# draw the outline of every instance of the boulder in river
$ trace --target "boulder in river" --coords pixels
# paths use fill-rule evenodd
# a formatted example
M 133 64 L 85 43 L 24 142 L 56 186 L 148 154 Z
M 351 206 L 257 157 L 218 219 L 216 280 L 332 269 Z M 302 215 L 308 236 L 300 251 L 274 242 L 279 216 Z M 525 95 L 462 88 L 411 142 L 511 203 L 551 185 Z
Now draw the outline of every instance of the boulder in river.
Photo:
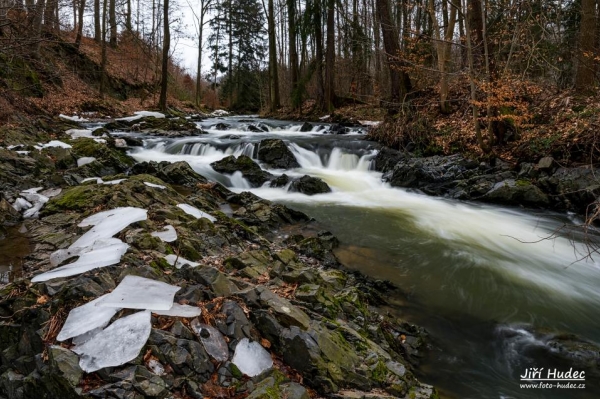
M 296 159 L 283 140 L 279 139 L 265 139 L 260 142 L 258 153 L 258 159 L 276 168 L 287 169 L 300 167 L 300 166 Z
M 236 157 L 232 155 L 210 164 L 216 172 L 227 174 L 232 174 L 237 171 L 241 172 L 244 178 L 254 187 L 260 187 L 273 176 L 271 174 L 261 169 L 250 157 L 243 155 Z
M 481 200 L 496 203 L 508 205 L 522 205 L 530 207 L 541 208 L 547 207 L 549 204 L 548 196 L 542 192 L 539 188 L 527 180 L 521 180 L 507 179 L 494 185 L 492 189 L 481 197 Z
M 296 180 L 294 180 L 290 186 L 290 191 L 300 192 L 307 195 L 312 195 L 331 192 L 331 188 L 320 178 L 314 177 L 307 175 L 305 175 L 300 178 Z

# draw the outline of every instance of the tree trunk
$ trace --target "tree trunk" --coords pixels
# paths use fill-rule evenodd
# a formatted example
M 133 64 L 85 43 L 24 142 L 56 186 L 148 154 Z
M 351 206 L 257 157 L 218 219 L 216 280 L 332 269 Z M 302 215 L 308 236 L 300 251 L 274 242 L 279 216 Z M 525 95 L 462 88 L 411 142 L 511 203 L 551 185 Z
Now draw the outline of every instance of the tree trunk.
M 389 70 L 391 87 L 390 100 L 390 104 L 388 108 L 388 112 L 393 113 L 397 112 L 399 104 L 404 102 L 406 96 L 411 88 L 411 84 L 409 76 L 402 68 L 404 66 L 399 58 L 399 36 L 391 18 L 389 0 L 376 0 L 377 13 L 380 21 L 386 58 Z
M 46 6 L 44 9 L 44 28 L 46 32 L 55 31 L 56 25 L 55 10 L 58 6 L 58 0 L 46 0 Z
M 131 0 L 127 0 L 126 5 L 126 16 L 125 27 L 128 32 L 132 32 L 133 31 L 132 24 L 132 5 Z
M 34 57 L 39 57 L 39 53 L 41 41 L 42 20 L 46 3 L 46 0 L 38 0 L 31 21 L 33 22 L 31 23 L 33 34 L 33 53 Z
M 296 42 L 297 35 L 296 34 L 296 0 L 287 0 L 289 37 L 289 55 L 290 75 L 290 79 L 292 98 L 292 107 L 295 109 L 301 105 L 298 96 L 298 56 Z
M 100 0 L 94 0 L 94 40 L 99 43 L 100 43 L 102 39 L 101 20 L 100 4 Z
M 596 5 L 596 0 L 581 0 L 581 22 L 579 36 L 579 43 L 577 55 L 577 69 L 575 79 L 575 87 L 579 92 L 588 91 L 593 88 L 595 81 L 594 53 L 597 28 Z
M 106 75 L 107 53 L 107 43 L 106 39 L 107 29 L 107 2 L 110 0 L 103 0 L 102 25 L 101 58 L 101 67 L 100 92 L 100 97 L 104 98 L 106 87 Z
M 83 22 L 83 16 L 85 8 L 85 5 L 86 1 L 84 0 L 79 0 L 79 12 L 78 16 L 77 33 L 75 43 L 76 48 L 79 49 L 82 40 Z
M 269 83 L 270 91 L 269 95 L 270 103 L 270 109 L 272 112 L 279 108 L 280 104 L 279 83 L 278 79 L 277 60 L 276 38 L 275 33 L 275 28 L 274 7 L 273 0 L 268 0 L 268 29 L 269 51 Z
M 324 107 L 324 91 L 325 93 L 323 75 L 323 46 L 322 27 L 321 0 L 315 0 L 314 7 L 314 20 L 313 25 L 315 29 L 314 33 L 315 35 L 315 70 L 317 87 L 316 90 L 316 103 L 322 110 Z
M 334 85 L 335 52 L 335 33 L 334 29 L 335 5 L 335 0 L 328 0 L 327 11 L 327 24 L 326 47 L 325 72 L 325 95 L 324 99 L 323 110 L 331 113 L 334 109 L 335 96 Z
M 197 70 L 197 74 L 195 96 L 195 100 L 196 106 L 200 106 L 201 100 L 201 72 L 202 52 L 203 30 L 205 10 L 203 5 L 201 12 L 199 23 L 198 34 L 198 49 Z
M 162 66 L 161 77 L 161 88 L 159 102 L 159 107 L 163 112 L 167 110 L 167 98 L 168 76 L 168 66 L 170 46 L 169 12 L 169 0 L 164 0 L 164 20 L 163 27 L 164 31 L 163 40 Z
M 117 46 L 117 32 L 116 9 L 116 0 L 109 0 L 109 12 L 110 34 L 110 46 L 114 48 Z

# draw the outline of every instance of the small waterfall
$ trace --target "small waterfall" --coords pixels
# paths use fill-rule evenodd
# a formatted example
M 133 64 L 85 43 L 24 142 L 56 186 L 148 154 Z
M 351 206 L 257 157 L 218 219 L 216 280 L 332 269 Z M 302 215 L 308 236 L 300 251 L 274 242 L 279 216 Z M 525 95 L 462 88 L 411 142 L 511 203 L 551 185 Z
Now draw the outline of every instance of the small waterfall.
M 326 153 L 321 156 L 318 151 L 312 151 L 304 148 L 292 142 L 289 147 L 302 168 L 311 169 L 317 168 L 320 169 L 326 169 L 334 171 L 361 171 L 365 172 L 371 169 L 371 162 L 378 151 L 373 150 L 366 154 L 361 156 L 344 152 L 341 148 L 336 147 L 332 149 L 330 153 Z

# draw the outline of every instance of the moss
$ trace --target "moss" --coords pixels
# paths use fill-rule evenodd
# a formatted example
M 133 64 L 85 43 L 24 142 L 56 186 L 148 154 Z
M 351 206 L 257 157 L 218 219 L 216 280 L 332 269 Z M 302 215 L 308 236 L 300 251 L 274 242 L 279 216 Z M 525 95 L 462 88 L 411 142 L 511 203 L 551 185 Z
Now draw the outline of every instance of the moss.
M 92 185 L 88 185 L 76 186 L 64 191 L 58 196 L 51 199 L 43 210 L 43 213 L 52 213 L 64 210 L 81 210 L 88 209 L 93 204 L 98 203 L 98 197 L 104 195 L 108 189 L 108 187 L 102 187 L 94 184 Z M 106 201 L 101 201 L 99 202 L 103 203 Z
M 73 141 L 73 150 L 78 156 L 89 157 L 93 157 L 104 152 L 105 148 L 105 145 L 98 143 L 92 139 L 88 138 L 80 138 Z
M 386 381 L 389 373 L 388 369 L 385 364 L 381 361 L 379 361 L 376 366 L 372 369 L 371 375 L 371 379 L 379 383 L 380 384 L 384 384 Z
M 516 186 L 521 187 L 530 186 L 532 183 L 530 181 L 526 180 L 518 179 L 520 180 L 516 180 L 515 183 Z

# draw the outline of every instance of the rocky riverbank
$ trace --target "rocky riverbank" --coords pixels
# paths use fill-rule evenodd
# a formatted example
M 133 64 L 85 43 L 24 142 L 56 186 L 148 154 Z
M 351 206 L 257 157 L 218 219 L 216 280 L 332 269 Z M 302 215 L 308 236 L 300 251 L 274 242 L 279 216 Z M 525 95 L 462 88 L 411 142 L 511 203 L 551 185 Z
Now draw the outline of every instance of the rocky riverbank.
M 375 159 L 375 167 L 392 186 L 414 189 L 428 195 L 448 197 L 454 199 L 485 202 L 504 205 L 555 210 L 561 212 L 573 212 L 592 220 L 597 218 L 600 204 L 600 170 L 591 166 L 571 167 L 563 167 L 551 157 L 540 158 L 537 163 L 522 163 L 516 168 L 499 160 L 492 165 L 467 159 L 459 154 L 448 156 L 416 157 L 408 153 L 385 148 L 380 151 Z
M 412 371 L 429 342 L 423 329 L 378 313 L 376 307 L 384 303 L 388 285 L 344 270 L 332 252 L 338 242 L 329 232 L 309 233 L 314 222 L 304 214 L 246 193 L 235 194 L 195 173 L 186 163 L 135 163 L 125 153 L 124 144 L 107 134 L 63 133 L 71 129 L 82 130 L 76 123 L 54 121 L 24 130 L 4 127 L 0 155 L 0 183 L 3 187 L 0 211 L 0 223 L 19 226 L 20 234 L 28 240 L 30 252 L 13 265 L 9 282 L 0 291 L 0 398 L 199 398 L 203 397 L 300 398 L 323 396 L 343 398 L 436 398 L 436 389 L 418 381 Z M 84 327 L 99 316 L 89 302 L 116 291 L 128 276 L 137 276 L 174 286 L 173 309 L 155 312 L 150 304 L 128 302 L 92 330 Z M 151 311 L 147 335 L 136 335 L 133 343 L 125 335 L 109 335 L 137 315 Z M 114 263 L 98 268 L 86 260 L 86 254 L 107 250 L 99 259 L 114 258 L 109 246 L 126 250 Z M 85 305 L 85 316 L 75 330 L 85 334 L 64 339 L 67 322 Z M 115 220 L 104 211 L 123 209 L 119 227 L 109 233 L 97 226 L 104 220 Z M 142 345 L 133 357 L 105 358 L 113 344 L 115 348 Z M 249 341 L 260 344 L 254 355 L 240 360 Z M 65 277 L 49 278 L 45 273 L 58 267 Z M 176 316 L 182 304 L 196 316 Z M 130 223 L 125 222 L 129 211 L 143 215 Z M 264 350 L 272 362 L 257 362 Z M 99 341 L 106 343 L 108 350 L 102 351 Z M 76 245 L 89 240 L 90 246 Z M 145 331 L 145 323 L 135 327 Z M 90 367 L 90 363 L 106 367 Z

